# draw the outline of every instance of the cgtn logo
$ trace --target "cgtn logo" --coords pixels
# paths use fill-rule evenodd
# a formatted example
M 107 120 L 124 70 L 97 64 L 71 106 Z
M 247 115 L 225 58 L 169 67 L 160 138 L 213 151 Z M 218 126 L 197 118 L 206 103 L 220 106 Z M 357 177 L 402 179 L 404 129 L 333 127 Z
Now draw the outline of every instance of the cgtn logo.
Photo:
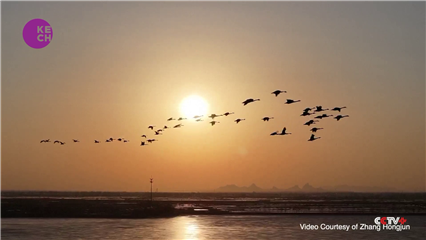
M 384 230 L 394 230 L 399 231 L 406 230 L 410 230 L 410 225 L 404 223 L 408 222 L 406 221 L 408 220 L 403 217 L 376 217 L 374 220 L 375 224 L 380 225 L 381 223 L 383 231 Z

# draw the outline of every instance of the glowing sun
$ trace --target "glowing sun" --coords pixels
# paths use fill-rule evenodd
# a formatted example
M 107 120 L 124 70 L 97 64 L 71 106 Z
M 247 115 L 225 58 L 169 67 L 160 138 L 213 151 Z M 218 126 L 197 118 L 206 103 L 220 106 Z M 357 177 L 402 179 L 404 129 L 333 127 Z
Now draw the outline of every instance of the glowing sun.
M 207 102 L 201 97 L 196 95 L 192 95 L 187 97 L 183 99 L 180 105 L 180 111 L 184 116 L 185 117 L 189 119 L 193 119 L 195 115 L 196 116 L 202 116 L 200 115 L 206 116 L 208 109 L 209 106 Z

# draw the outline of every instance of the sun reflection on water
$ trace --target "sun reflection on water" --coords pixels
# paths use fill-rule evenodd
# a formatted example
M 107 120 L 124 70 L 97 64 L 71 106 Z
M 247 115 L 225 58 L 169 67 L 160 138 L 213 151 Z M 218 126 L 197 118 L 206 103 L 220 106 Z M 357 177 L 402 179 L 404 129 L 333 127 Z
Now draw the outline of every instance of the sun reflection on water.
M 196 220 L 188 223 L 186 223 L 185 234 L 185 239 L 188 240 L 198 240 L 198 235 L 199 231 L 198 226 L 196 223 Z

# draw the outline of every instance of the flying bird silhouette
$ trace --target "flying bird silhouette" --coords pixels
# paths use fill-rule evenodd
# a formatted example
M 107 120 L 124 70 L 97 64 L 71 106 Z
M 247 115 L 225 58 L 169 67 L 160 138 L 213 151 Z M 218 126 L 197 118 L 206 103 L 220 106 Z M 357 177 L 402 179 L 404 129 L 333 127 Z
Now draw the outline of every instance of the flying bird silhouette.
M 242 121 L 246 119 L 236 119 L 235 121 L 237 124 Z
M 203 117 L 203 115 L 197 115 L 193 117 L 195 119 Z
M 343 118 L 348 117 L 350 116 L 348 115 L 342 115 L 344 116 L 340 115 L 338 115 L 334 118 L 338 121 Z
M 227 116 L 228 116 L 235 113 L 233 112 L 227 112 L 222 115 Z
M 95 143 L 101 143 L 97 140 L 94 140 Z
M 286 91 L 277 90 L 273 92 L 270 94 L 275 94 L 276 98 L 279 94 L 283 93 L 286 93 Z
M 323 117 L 321 118 L 325 118 L 333 116 L 333 115 L 322 114 L 321 116 Z
M 284 127 L 282 131 L 279 135 L 287 135 L 292 133 L 287 133 L 286 131 L 286 127 Z
M 308 141 L 313 141 L 317 139 L 320 139 L 322 137 L 317 137 L 316 139 L 314 134 L 313 133 Z
M 297 100 L 287 99 L 285 104 L 290 104 L 298 102 L 302 101 L 301 100 Z
M 175 125 L 174 128 L 179 128 L 183 126 L 182 124 L 177 124 L 179 125 Z
M 209 123 L 213 126 L 217 123 L 221 123 L 217 121 L 212 121 Z
M 177 120 L 175 119 L 171 117 L 172 118 L 167 119 L 167 121 L 168 121 Z
M 180 117 L 178 120 L 179 121 L 186 120 L 187 118 Z
M 66 143 L 64 142 L 60 142 L 61 145 L 64 145 Z
M 264 121 L 269 121 L 270 119 L 274 119 L 274 117 L 265 117 L 261 119 Z
M 75 143 L 80 141 L 76 139 L 73 139 L 73 143 L 74 141 Z
M 323 129 L 324 128 L 319 128 L 315 127 L 310 130 L 310 131 L 314 132 L 314 133 L 318 131 L 319 130 Z
M 312 114 L 307 111 L 305 111 L 299 116 L 308 116 Z
M 244 106 L 245 106 L 250 103 L 257 101 L 260 101 L 260 99 L 246 99 L 246 100 L 242 102 Z
M 346 106 L 342 107 L 336 107 L 330 110 L 332 111 L 336 111 L 341 112 L 342 109 L 346 108 Z
M 147 141 L 150 143 L 154 142 L 155 141 L 159 141 L 155 139 L 148 139 Z
M 314 108 L 308 108 L 310 107 L 306 108 L 302 111 L 304 112 L 308 112 L 312 110 L 314 110 Z
M 146 138 L 148 137 L 145 135 L 140 136 Z
M 156 126 L 149 126 L 148 128 L 152 130 L 154 130 L 152 129 Z
M 59 143 L 61 142 L 57 140 L 56 141 L 55 139 L 54 144 Z
M 320 122 L 317 120 L 311 120 L 307 122 L 303 125 L 311 126 L 309 125 L 314 124 L 316 123 L 314 122 Z
M 143 141 L 141 141 L 141 145 L 139 146 L 146 146 L 147 144 Z
M 198 122 L 204 121 L 201 119 L 202 118 L 195 120 Z
M 314 112 L 319 112 L 328 110 L 330 109 L 323 109 L 322 106 L 316 106 L 316 108 Z
M 207 117 L 212 118 L 213 121 L 214 119 L 214 118 L 222 116 L 222 115 L 211 114 L 211 115 Z

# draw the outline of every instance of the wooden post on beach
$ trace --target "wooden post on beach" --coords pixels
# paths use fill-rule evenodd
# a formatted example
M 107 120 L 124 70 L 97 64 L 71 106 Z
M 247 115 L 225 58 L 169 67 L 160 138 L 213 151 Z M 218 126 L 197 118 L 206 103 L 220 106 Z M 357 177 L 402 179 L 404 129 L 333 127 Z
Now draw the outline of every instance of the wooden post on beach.
M 151 204 L 153 200 L 152 186 L 153 182 L 153 178 L 151 176 L 150 180 L 151 188 Z

